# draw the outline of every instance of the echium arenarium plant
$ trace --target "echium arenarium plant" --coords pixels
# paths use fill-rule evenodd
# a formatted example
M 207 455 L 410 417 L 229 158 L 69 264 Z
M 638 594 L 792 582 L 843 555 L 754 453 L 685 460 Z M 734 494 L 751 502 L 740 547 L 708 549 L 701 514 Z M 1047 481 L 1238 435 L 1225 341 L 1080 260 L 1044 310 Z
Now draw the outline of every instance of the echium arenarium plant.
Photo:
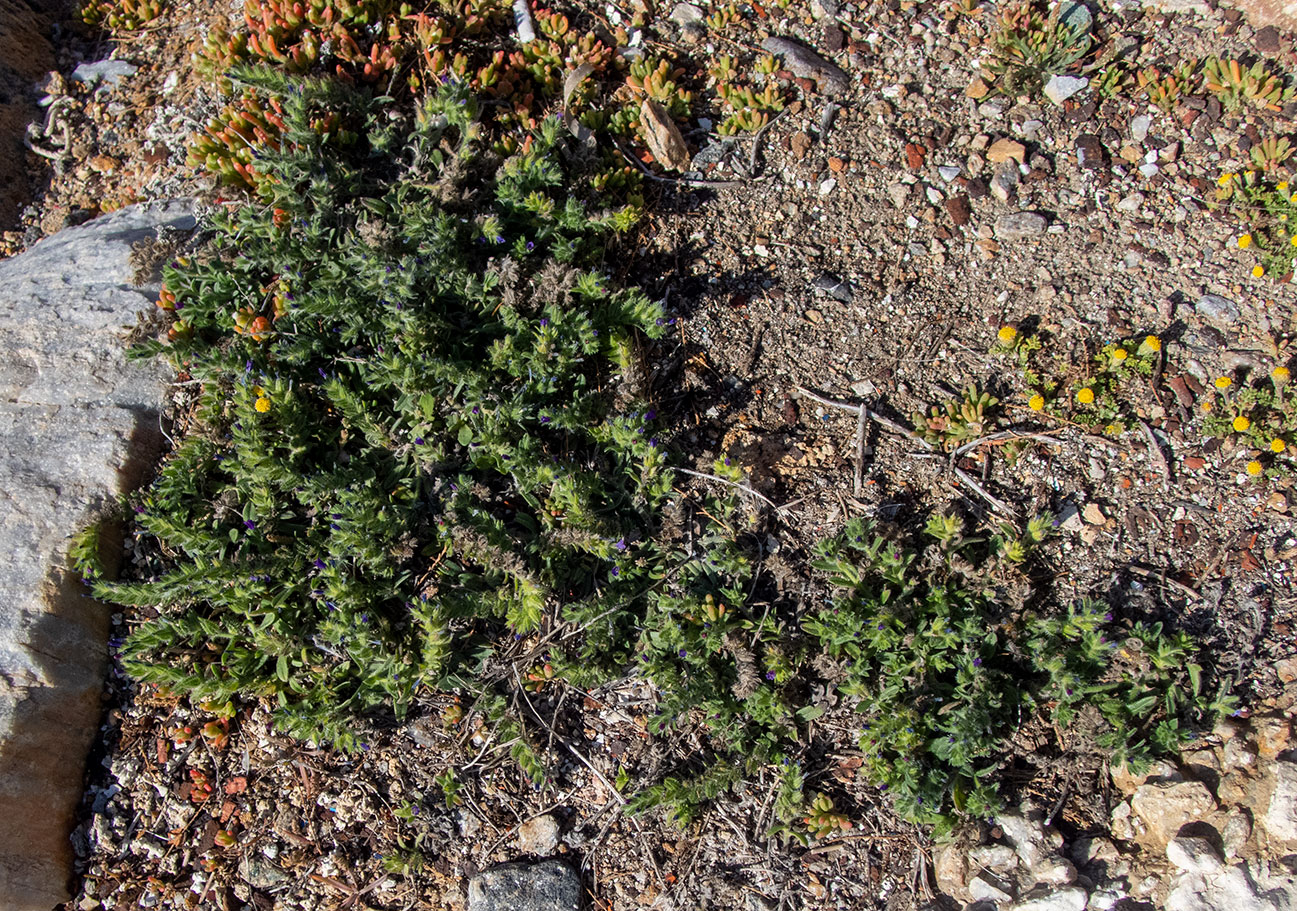
M 124 665 L 135 676 L 209 701 L 241 696 L 268 699 L 282 728 L 301 737 L 353 744 L 352 719 L 373 711 L 404 713 L 424 688 L 474 683 L 487 706 L 500 702 L 489 681 L 508 681 L 499 651 L 525 652 L 541 636 L 563 625 L 566 662 L 593 676 L 631 661 L 658 511 L 671 487 L 634 356 L 633 337 L 664 332 L 661 310 L 636 290 L 616 290 L 592 267 L 605 237 L 630 224 L 625 211 L 596 212 L 566 190 L 558 124 L 548 121 L 519 154 L 503 161 L 478 154 L 473 101 L 457 86 L 443 87 L 406 116 L 359 89 L 244 71 L 239 80 L 282 97 L 283 139 L 259 159 L 264 201 L 237 206 L 214 219 L 210 249 L 165 271 L 166 302 L 177 318 L 168 341 L 148 345 L 201 384 L 195 426 L 136 504 L 138 529 L 170 557 L 169 568 L 145 582 L 95 581 L 97 598 L 143 608 L 146 617 L 123 647 Z M 516 735 L 514 752 L 533 777 L 542 770 Z M 314 125 L 323 115 L 340 117 L 346 128 L 323 135 Z
M 786 760 L 793 754 L 799 725 L 819 712 L 799 697 L 805 682 L 798 676 L 803 649 L 790 635 L 791 624 L 786 605 L 752 603 L 756 530 L 733 498 L 698 505 L 700 533 L 667 555 L 661 582 L 651 594 L 637 646 L 638 673 L 654 685 L 657 707 L 647 726 L 650 733 L 668 740 L 688 734 L 699 750 L 687 750 L 688 759 L 663 779 L 639 792 L 629 805 L 638 812 L 663 804 L 671 818 L 683 825 L 694 819 L 701 807 L 738 781 L 751 779 L 764 769 L 773 767 L 778 780 L 774 830 L 804 838 L 805 832 L 790 825 L 802 808 L 801 777 Z M 736 468 L 720 460 L 715 467 L 719 476 L 742 477 Z M 689 500 L 675 508 L 694 509 Z
M 806 618 L 801 625 L 825 656 L 817 665 L 859 716 L 859 745 L 864 755 L 860 776 L 882 789 L 902 816 L 946 831 L 961 813 L 983 818 L 1000 806 L 999 773 L 1013 755 L 1012 737 L 1032 717 L 1066 727 L 1084 712 L 1089 733 L 1078 732 L 1071 748 L 1101 751 L 1116 764 L 1137 763 L 1176 748 L 1185 736 L 1184 720 L 1210 716 L 1230 706 L 1224 696 L 1205 698 L 1201 668 L 1192 661 L 1192 643 L 1182 634 L 1164 634 L 1160 625 L 1133 624 L 1122 637 L 1106 608 L 1087 602 L 1050 613 L 1033 606 L 1038 599 L 1023 568 L 1051 525 L 1048 516 L 1031 520 L 1021 532 L 1008 525 L 988 537 L 966 537 L 959 518 L 933 515 L 926 524 L 923 541 L 912 541 L 860 520 L 821 545 L 816 565 L 839 591 L 827 605 Z

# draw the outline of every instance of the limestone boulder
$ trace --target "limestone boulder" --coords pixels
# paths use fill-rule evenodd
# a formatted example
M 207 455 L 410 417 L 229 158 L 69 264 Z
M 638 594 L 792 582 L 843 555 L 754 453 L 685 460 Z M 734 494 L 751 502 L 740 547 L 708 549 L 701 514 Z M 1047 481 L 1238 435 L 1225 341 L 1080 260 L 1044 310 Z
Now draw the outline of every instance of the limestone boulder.
M 107 654 L 108 609 L 88 597 L 78 578 L 65 567 L 67 539 L 121 492 L 145 479 L 161 450 L 160 416 L 169 378 L 162 363 L 126 363 L 123 338 L 141 313 L 153 310 L 157 290 L 133 286 L 132 244 L 153 238 L 159 226 L 189 227 L 194 223 L 189 203 L 174 202 L 151 207 L 135 206 L 56 234 L 0 265 L 0 820 L 0 906 L 10 911 L 46 911 L 66 898 L 72 858 L 69 836 L 80 796 L 86 755 L 99 725 Z

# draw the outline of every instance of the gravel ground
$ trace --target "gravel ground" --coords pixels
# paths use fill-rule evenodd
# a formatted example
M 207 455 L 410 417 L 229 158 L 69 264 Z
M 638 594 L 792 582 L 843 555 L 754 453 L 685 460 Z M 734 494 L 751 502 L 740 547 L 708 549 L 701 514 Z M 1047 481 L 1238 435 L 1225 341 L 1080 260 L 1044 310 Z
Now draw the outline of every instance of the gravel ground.
M 932 510 L 957 510 L 979 524 L 1052 512 L 1061 524 L 1044 555 L 1039 589 L 1053 601 L 1105 597 L 1121 617 L 1158 619 L 1202 637 L 1211 670 L 1256 710 L 1289 707 L 1294 654 L 1293 497 L 1288 476 L 1255 482 L 1243 471 L 1251 453 L 1203 435 L 1199 409 L 1217 375 L 1276 367 L 1294 322 L 1292 285 L 1250 275 L 1255 259 L 1235 242 L 1244 229 L 1209 206 L 1219 175 L 1246 168 L 1248 151 L 1262 136 L 1291 134 L 1297 109 L 1227 114 L 1211 96 L 1189 97 L 1172 116 L 1150 107 L 1134 87 L 1107 101 L 1086 90 L 1064 102 L 973 95 L 996 13 L 940 3 L 815 4 L 750 10 L 743 27 L 709 39 L 662 20 L 656 37 L 681 49 L 699 73 L 718 52 L 747 54 L 769 35 L 795 38 L 833 59 L 851 78 L 822 87 L 784 73 L 794 102 L 758 139 L 689 132 L 694 172 L 650 181 L 650 215 L 619 270 L 677 314 L 680 333 L 650 353 L 658 405 L 687 461 L 703 472 L 718 455 L 735 458 L 764 497 L 779 589 L 814 600 L 818 583 L 798 570 L 814 541 L 857 514 L 912 527 Z M 589 694 L 570 689 L 536 698 L 531 709 L 558 755 L 551 783 L 537 792 L 471 726 L 441 723 L 450 698 L 430 699 L 415 723 L 370 731 L 365 751 L 351 758 L 275 736 L 260 706 L 244 707 L 221 744 L 183 734 L 214 717 L 116 678 L 77 836 L 85 877 L 72 908 L 462 908 L 470 875 L 500 860 L 556 853 L 581 871 L 592 908 L 909 908 L 932 900 L 929 843 L 856 779 L 850 719 L 830 712 L 809 739 L 806 774 L 850 802 L 851 832 L 805 849 L 768 840 L 769 790 L 761 781 L 725 798 L 682 832 L 655 815 L 627 818 L 611 782 L 622 768 L 645 774 L 668 765 L 678 745 L 646 737 L 653 694 L 628 681 Z M 234 9 L 180 2 L 154 29 L 114 44 L 71 40 L 45 90 L 61 102 L 70 138 L 62 165 L 32 158 L 48 187 L 1 240 L 10 254 L 67 224 L 130 201 L 210 191 L 183 168 L 186 138 L 218 104 L 189 68 L 189 56 L 214 20 L 234 20 Z M 1033 413 L 1021 374 L 991 350 L 1004 324 L 1039 334 L 1078 378 L 1103 345 L 1152 333 L 1164 341 L 1157 372 L 1122 394 L 1134 421 L 1121 435 Z M 1129 49 L 1141 65 L 1220 55 L 1262 56 L 1297 71 L 1291 36 L 1255 29 L 1229 8 L 1176 13 L 1107 4 L 1095 10 L 1095 35 L 1105 48 Z M 955 397 L 971 383 L 1002 399 L 996 431 L 1027 435 L 1012 458 L 999 439 L 952 458 L 932 453 L 889 425 Z M 1012 776 L 1021 797 L 1061 808 L 1056 817 L 1068 836 L 1104 833 L 1108 811 L 1096 786 L 1102 757 L 1042 754 Z M 71 81 L 74 65 L 109 54 L 140 67 L 114 88 Z M 460 803 L 448 807 L 439 774 L 456 770 Z M 867 421 L 817 398 L 874 411 L 886 421 Z M 237 831 L 235 846 L 215 843 L 222 828 Z

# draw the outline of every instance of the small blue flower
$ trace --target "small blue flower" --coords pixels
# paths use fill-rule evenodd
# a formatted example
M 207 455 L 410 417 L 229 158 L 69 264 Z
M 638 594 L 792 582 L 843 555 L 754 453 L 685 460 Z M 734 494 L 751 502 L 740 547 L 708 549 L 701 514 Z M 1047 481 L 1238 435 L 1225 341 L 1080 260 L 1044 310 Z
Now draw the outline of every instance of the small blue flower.
M 248 530 L 252 530 L 256 528 L 256 523 L 251 520 L 244 520 L 244 523 L 243 523 Z
M 776 679 L 776 675 L 774 671 L 766 671 L 765 678 L 769 681 L 773 681 Z
M 683 658 L 687 656 L 687 652 L 684 648 L 680 649 L 678 653 L 679 657 Z
M 614 548 L 620 552 L 624 552 L 627 548 L 627 546 L 624 537 L 623 537 L 613 544 Z

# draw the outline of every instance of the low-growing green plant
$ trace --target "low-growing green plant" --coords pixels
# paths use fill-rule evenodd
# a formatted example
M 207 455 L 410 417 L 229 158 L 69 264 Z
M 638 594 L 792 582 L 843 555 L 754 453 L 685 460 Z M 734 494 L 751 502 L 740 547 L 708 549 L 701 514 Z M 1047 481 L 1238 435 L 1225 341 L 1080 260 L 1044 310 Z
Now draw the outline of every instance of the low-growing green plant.
M 1101 98 L 1108 99 L 1124 96 L 1137 84 L 1137 76 L 1128 65 L 1120 61 L 1115 61 L 1103 67 L 1093 79 L 1091 85 L 1094 90 Z
M 1286 366 L 1279 366 L 1266 377 L 1236 381 L 1232 376 L 1218 376 L 1214 382 L 1216 395 L 1213 402 L 1205 403 L 1206 414 L 1203 419 L 1203 432 L 1216 437 L 1235 440 L 1251 452 L 1246 471 L 1253 476 L 1265 475 L 1274 477 L 1292 473 L 1297 466 L 1291 457 L 1293 443 L 1297 441 L 1297 399 L 1289 391 L 1290 373 Z
M 703 509 L 707 524 L 690 547 L 682 546 L 664 562 L 662 585 L 652 592 L 637 646 L 638 673 L 655 686 L 657 707 L 647 726 L 650 733 L 661 736 L 680 729 L 702 728 L 710 755 L 700 758 L 708 770 L 691 774 L 679 773 L 640 792 L 631 804 L 641 811 L 664 803 L 673 819 L 685 824 L 722 789 L 772 763 L 779 764 L 796 736 L 797 724 L 818 714 L 816 707 L 799 705 L 794 695 L 800 655 L 789 640 L 786 616 L 748 604 L 753 562 L 739 542 L 744 515 L 732 499 L 710 501 Z M 722 461 L 715 467 L 720 476 L 740 477 L 738 470 Z
M 1161 356 L 1162 342 L 1158 336 L 1152 335 L 1105 344 L 1081 373 L 1067 360 L 1055 355 L 1051 358 L 1038 336 L 1033 335 L 1023 339 L 1015 339 L 1011 347 L 1002 342 L 991 350 L 1003 353 L 1016 353 L 1027 392 L 1027 404 L 1030 410 L 1062 420 L 1096 428 L 1110 435 L 1122 434 L 1136 419 L 1139 403 L 1134 393 L 1141 387 L 1135 378 L 1151 376 Z
M 106 28 L 112 31 L 134 31 L 148 27 L 161 15 L 164 8 L 163 0 L 88 0 L 81 8 L 81 18 L 87 25 Z
M 1197 61 L 1187 61 L 1164 73 L 1156 68 L 1149 67 L 1136 72 L 1136 80 L 1140 88 L 1147 95 L 1149 102 L 1165 113 L 1173 114 L 1181 99 L 1193 93 L 1200 80 Z
M 951 449 L 982 436 L 994 428 L 996 419 L 993 409 L 1000 403 L 998 399 L 970 384 L 964 392 L 962 398 L 949 401 L 943 406 L 932 406 L 929 414 L 915 413 L 912 417 L 918 435 L 929 443 Z
M 1297 90 L 1287 86 L 1285 77 L 1271 72 L 1264 61 L 1257 61 L 1250 68 L 1239 60 L 1210 57 L 1204 61 L 1202 69 L 1205 79 L 1205 87 L 1219 98 L 1226 110 L 1235 111 L 1247 105 L 1258 106 L 1276 112 L 1297 94 Z
M 1250 151 L 1250 157 L 1258 169 L 1268 172 L 1276 171 L 1287 163 L 1292 156 L 1293 149 L 1288 137 L 1280 137 L 1270 136 L 1255 144 Z
M 715 12 L 705 18 L 708 27 L 715 31 L 723 31 L 726 27 L 740 22 L 742 18 L 734 2 L 719 6 Z
M 1021 562 L 1049 531 L 1049 517 L 1034 519 L 1021 534 L 1009 527 L 988 540 L 965 536 L 959 520 L 934 515 L 925 530 L 932 544 L 896 538 L 861 520 L 821 545 L 816 565 L 840 592 L 803 622 L 803 628 L 833 665 L 828 671 L 842 697 L 862 716 L 859 744 L 866 757 L 860 774 L 889 794 L 896 809 L 905 817 L 949 829 L 956 815 L 989 816 L 1000 804 L 996 777 L 1008 755 L 1010 738 L 1034 712 L 1064 725 L 1086 712 L 1098 733 L 1090 746 L 1106 750 L 1115 764 L 1140 762 L 1176 747 L 1186 735 L 1182 719 L 1208 716 L 1230 706 L 1222 695 L 1213 700 L 1202 693 L 1202 670 L 1191 661 L 1190 643 L 1182 634 L 1165 635 L 1159 626 L 1133 625 L 1124 642 L 1109 631 L 1113 616 L 1094 603 L 1081 603 L 1054 617 L 1033 611 L 1030 587 Z
M 373 96 L 339 85 L 244 71 L 239 79 L 283 99 L 281 146 L 258 157 L 265 204 L 247 204 L 216 217 L 210 251 L 164 270 L 169 302 L 185 331 L 142 352 L 164 354 L 200 384 L 195 426 L 136 504 L 138 529 L 174 557 L 154 580 L 94 583 L 99 598 L 158 612 L 125 642 L 123 664 L 136 677 L 210 700 L 257 696 L 271 703 L 279 726 L 300 737 L 354 744 L 351 720 L 370 711 L 405 711 L 420 692 L 472 682 L 479 713 L 502 726 L 506 712 L 478 676 L 492 650 L 563 622 L 583 633 L 566 639 L 569 661 L 591 668 L 618 669 L 628 661 L 648 564 L 643 553 L 671 484 L 649 407 L 640 401 L 633 336 L 664 332 L 662 311 L 636 291 L 614 289 L 590 266 L 604 236 L 630 225 L 634 213 L 590 210 L 577 198 L 557 154 L 565 133 L 556 121 L 547 121 L 525 151 L 502 162 L 479 157 L 471 98 L 453 84 L 424 99 L 412 114 L 396 117 Z M 501 738 L 531 776 L 544 774 L 523 733 Z M 330 143 L 315 126 L 325 116 L 337 116 L 356 137 L 349 145 Z
M 987 69 L 996 77 L 1003 92 L 1008 95 L 1038 95 L 1049 77 L 1073 72 L 1092 50 L 1092 39 L 1079 23 L 1061 21 L 1061 5 L 1048 12 L 1036 0 L 1027 0 L 1007 8 L 1000 16 L 998 29 L 992 39 L 993 61 Z
M 996 340 L 991 349 L 991 353 L 999 355 L 1010 355 L 1017 361 L 1020 367 L 1026 368 L 1031 361 L 1032 357 L 1042 346 L 1042 341 L 1036 333 L 1022 332 L 1014 325 L 1005 325 L 998 330 Z
M 1287 180 L 1276 180 L 1275 175 L 1261 171 L 1246 171 L 1242 173 L 1226 173 L 1219 178 L 1215 196 L 1217 203 L 1227 208 L 1250 229 L 1239 238 L 1240 248 L 1255 250 L 1260 263 L 1252 270 L 1255 277 L 1267 275 L 1278 280 L 1292 273 L 1297 262 L 1297 194 L 1293 193 Z

